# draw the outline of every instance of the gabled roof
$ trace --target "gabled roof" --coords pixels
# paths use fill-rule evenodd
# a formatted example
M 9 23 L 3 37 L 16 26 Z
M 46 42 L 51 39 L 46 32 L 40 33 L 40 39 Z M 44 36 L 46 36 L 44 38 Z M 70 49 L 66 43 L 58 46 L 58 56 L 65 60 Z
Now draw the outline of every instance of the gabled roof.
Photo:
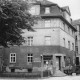
M 44 1 L 35 1 L 37 2 L 33 4 L 39 4 L 45 6 L 49 6 L 56 5 L 56 4 L 47 0 L 42 0 Z
M 38 1 L 34 4 L 36 4 L 44 6 L 52 6 L 51 9 L 55 9 L 53 10 L 55 11 L 51 10 L 51 13 L 47 14 L 42 13 L 44 12 L 40 13 L 40 15 L 39 16 L 43 18 L 59 18 L 64 21 L 66 21 L 64 22 L 72 28 L 72 29 L 76 31 L 76 30 L 71 23 L 70 23 L 65 19 L 63 15 L 63 11 L 65 11 L 70 15 L 71 15 L 70 12 L 69 7 L 68 6 L 62 7 L 60 7 L 56 4 L 52 2 L 45 0 L 41 1 Z M 43 9 L 42 8 L 42 10 L 43 10 Z M 60 12 L 60 10 L 61 10 L 61 11 Z
M 66 6 L 62 7 L 62 10 L 64 10 L 70 15 L 71 15 L 70 11 L 69 6 Z
M 55 4 L 55 3 L 45 0 L 40 3 L 43 5 L 51 5 Z
M 80 25 L 80 19 L 72 21 L 72 23 L 75 27 L 75 25 Z

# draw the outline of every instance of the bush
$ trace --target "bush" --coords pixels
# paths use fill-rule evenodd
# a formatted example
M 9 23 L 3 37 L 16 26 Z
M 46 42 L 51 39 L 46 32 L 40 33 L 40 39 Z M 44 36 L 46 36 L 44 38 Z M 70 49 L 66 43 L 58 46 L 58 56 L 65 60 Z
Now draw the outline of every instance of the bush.
M 1 72 L 0 77 L 14 77 L 19 78 L 17 77 L 21 78 L 25 77 L 24 78 L 26 77 L 27 78 L 36 78 L 41 77 L 40 74 L 42 73 L 38 72 L 33 73 L 29 73 L 21 72 L 23 73 L 19 72 L 11 73 L 12 72 L 7 73 L 9 72 L 4 72 L 6 73 L 2 73 Z

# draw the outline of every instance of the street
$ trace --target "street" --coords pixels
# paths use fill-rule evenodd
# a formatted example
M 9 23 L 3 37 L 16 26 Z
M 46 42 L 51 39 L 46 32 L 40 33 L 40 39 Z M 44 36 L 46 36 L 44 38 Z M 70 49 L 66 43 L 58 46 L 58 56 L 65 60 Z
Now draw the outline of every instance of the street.
M 51 77 L 40 79 L 32 79 L 20 78 L 0 78 L 0 80 L 80 80 L 80 76 L 66 76 L 64 77 Z

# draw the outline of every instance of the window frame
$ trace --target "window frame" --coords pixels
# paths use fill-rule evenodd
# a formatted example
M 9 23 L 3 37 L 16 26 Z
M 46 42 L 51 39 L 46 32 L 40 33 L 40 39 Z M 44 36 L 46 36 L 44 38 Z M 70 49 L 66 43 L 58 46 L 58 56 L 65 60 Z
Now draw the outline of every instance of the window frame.
M 74 43 L 72 43 L 72 49 L 74 52 Z
M 71 48 L 70 43 L 70 41 L 68 41 L 68 49 L 70 49 Z
M 63 38 L 64 47 L 66 47 L 65 40 L 65 38 Z
M 33 44 L 33 36 L 28 36 L 27 39 L 26 43 L 27 41 L 27 46 L 32 46 Z
M 51 45 L 51 36 L 45 36 L 45 45 Z M 47 38 L 48 38 L 48 39 L 47 40 Z M 50 38 L 50 39 L 49 40 L 49 38 Z M 48 42 L 50 43 L 47 43 Z
M 27 63 L 32 63 L 33 61 L 33 54 L 32 53 L 28 53 L 27 56 Z M 30 60 L 29 61 L 29 59 L 30 59 Z
M 45 14 L 49 14 L 50 12 L 50 7 L 45 7 Z
M 47 28 L 51 27 L 51 20 L 45 20 L 45 28 Z
M 37 7 L 33 6 L 31 7 L 29 12 L 33 15 L 37 14 L 36 13 L 36 8 Z
M 16 53 L 11 53 L 10 54 L 10 63 L 16 63 Z M 14 55 L 15 54 L 15 56 L 11 56 L 12 55 Z M 15 62 L 14 59 L 13 58 L 15 58 Z
M 66 25 L 63 21 L 63 26 L 65 32 L 65 25 Z

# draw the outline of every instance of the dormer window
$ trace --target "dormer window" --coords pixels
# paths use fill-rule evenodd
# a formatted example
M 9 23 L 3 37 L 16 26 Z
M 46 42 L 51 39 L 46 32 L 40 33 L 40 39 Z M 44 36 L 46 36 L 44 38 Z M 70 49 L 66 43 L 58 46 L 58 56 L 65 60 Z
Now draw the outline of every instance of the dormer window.
M 45 10 L 45 14 L 51 13 L 50 12 L 50 7 L 46 7 Z
M 33 15 L 37 14 L 36 13 L 36 9 L 34 5 L 33 8 L 32 6 L 29 12 Z

